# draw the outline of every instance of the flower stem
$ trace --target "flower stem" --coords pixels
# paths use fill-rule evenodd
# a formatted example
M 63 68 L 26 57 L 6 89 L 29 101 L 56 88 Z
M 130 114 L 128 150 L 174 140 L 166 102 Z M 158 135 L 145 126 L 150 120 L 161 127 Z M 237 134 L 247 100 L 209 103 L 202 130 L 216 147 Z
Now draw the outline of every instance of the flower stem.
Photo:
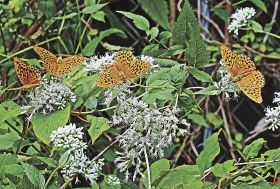
M 28 47 L 11 55 L 4 59 L 0 61 L 0 64 L 8 60 L 13 57 L 15 57 L 15 56 L 27 51 L 33 48 L 33 46 L 29 46 L 31 47 Z M 38 43 L 37 46 L 43 45 L 43 44 L 56 40 L 61 38 L 59 36 L 55 36 L 57 37 L 54 37 L 45 41 Z
M 46 189 L 49 183 L 54 175 L 60 167 L 59 166 L 57 167 L 53 170 L 51 174 L 48 178 L 43 188 L 44 189 Z
M 145 157 L 147 169 L 148 183 L 148 189 L 151 189 L 151 180 L 150 171 L 149 162 L 146 150 L 145 148 L 144 151 Z

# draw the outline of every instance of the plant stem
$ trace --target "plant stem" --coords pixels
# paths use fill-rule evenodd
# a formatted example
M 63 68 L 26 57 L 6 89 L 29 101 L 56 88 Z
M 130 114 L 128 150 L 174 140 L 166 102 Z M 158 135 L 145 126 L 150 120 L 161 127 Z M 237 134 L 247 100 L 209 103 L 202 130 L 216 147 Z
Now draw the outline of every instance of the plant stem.
M 29 46 L 31 47 L 28 47 L 11 55 L 1 61 L 0 60 L 0 64 L 8 60 L 13 57 L 29 50 L 33 48 L 33 46 Z M 54 37 L 45 41 L 39 43 L 35 46 L 39 46 L 44 44 L 55 40 L 60 39 L 60 38 L 61 37 L 57 36 L 55 37 Z
M 96 112 L 102 112 L 114 109 L 118 106 L 113 106 L 111 107 L 110 107 L 98 110 L 93 110 L 85 112 L 73 112 L 71 113 L 80 114 L 90 114 Z
M 149 162 L 147 154 L 146 149 L 144 149 L 144 153 L 146 162 L 147 169 L 148 183 L 148 189 L 151 189 L 151 180 L 150 171 Z
M 60 167 L 56 167 L 52 172 L 48 179 L 47 180 L 44 187 L 42 188 L 45 189 L 46 189 L 49 183 L 56 172 Z

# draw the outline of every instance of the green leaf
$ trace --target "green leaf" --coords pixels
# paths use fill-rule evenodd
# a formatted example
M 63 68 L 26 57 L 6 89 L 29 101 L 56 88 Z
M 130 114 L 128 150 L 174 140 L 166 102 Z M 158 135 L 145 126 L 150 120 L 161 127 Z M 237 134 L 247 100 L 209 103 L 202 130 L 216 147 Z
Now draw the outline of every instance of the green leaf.
M 255 32 L 259 32 L 263 31 L 263 29 L 262 25 L 261 25 L 257 22 L 253 20 L 251 20 L 250 23 L 252 28 Z
M 144 17 L 143 16 L 128 12 L 120 11 L 115 11 L 122 14 L 130 19 L 134 20 L 133 21 L 133 22 L 137 28 L 141 30 L 146 31 L 150 29 L 150 25 L 148 20 Z
M 198 36 L 200 33 L 199 23 L 189 2 L 186 0 L 185 2 L 184 0 L 184 5 L 177 19 L 172 32 L 173 34 L 173 39 L 175 40 L 176 44 L 186 45 L 186 42 L 190 40 L 191 38 L 191 32 L 195 32 Z M 192 30 L 189 28 L 190 26 L 193 28 Z
M 265 3 L 261 0 L 251 0 L 251 2 L 261 9 L 263 11 L 266 13 L 267 13 L 267 8 Z
M 150 167 L 150 173 L 151 179 L 151 183 L 155 183 L 154 182 L 160 175 L 161 174 L 165 171 L 168 171 L 170 167 L 170 165 L 169 160 L 165 159 L 161 159 L 153 163 Z M 144 185 L 147 189 L 148 188 L 147 175 L 147 169 L 144 173 L 145 177 L 144 179 L 142 176 L 141 181 Z
M 205 88 L 204 88 L 201 90 L 194 93 L 195 94 L 211 95 L 219 95 L 221 92 L 221 90 L 215 86 L 214 85 L 210 85 L 212 86 L 209 86 Z
M 65 109 L 54 112 L 48 115 L 36 114 L 32 117 L 32 123 L 34 132 L 36 136 L 37 137 L 43 142 L 46 144 L 50 144 L 50 135 L 52 132 L 52 131 L 56 130 L 60 127 L 61 127 L 65 126 L 69 119 L 70 115 L 70 105 L 67 105 Z
M 200 173 L 198 167 L 195 165 L 181 165 L 183 166 L 179 166 L 174 169 L 170 170 L 171 171 L 164 176 L 156 187 L 156 189 L 160 189 L 187 188 L 200 189 L 202 185 L 202 183 L 200 180 Z
M 180 95 L 178 99 L 178 104 L 180 108 L 185 109 L 183 110 L 187 113 L 190 112 L 195 105 L 196 105 L 195 98 L 195 97 L 192 91 L 188 89 L 184 89 Z
M 10 165 L 4 165 L 5 169 L 5 173 L 10 174 L 16 176 L 22 177 L 24 174 L 24 170 L 22 166 L 17 164 L 12 164 Z
M 6 101 L 0 104 L 0 123 L 2 123 L 7 120 L 13 117 L 17 117 L 16 116 L 21 114 L 21 107 L 15 103 L 11 101 Z
M 69 149 L 68 151 L 64 152 L 61 156 L 59 160 L 58 166 L 61 167 L 63 167 L 66 163 L 67 165 L 68 160 L 69 161 L 71 153 Z
M 180 64 L 178 62 L 173 60 L 168 59 L 164 59 L 156 58 L 155 59 L 156 64 L 159 64 L 161 68 L 162 67 L 170 67 Z
M 168 14 L 168 8 L 167 1 L 165 0 L 138 0 L 138 1 L 142 8 L 155 22 L 161 26 L 166 30 L 168 30 L 170 29 L 169 25 Z
M 18 134 L 12 133 L 7 133 L 3 135 L 0 134 L 0 150 L 6 150 L 10 149 L 13 145 L 15 141 L 16 141 L 20 138 Z
M 100 189 L 121 189 L 122 188 L 120 184 L 113 184 L 106 182 L 108 181 L 108 177 L 110 176 L 117 177 L 116 175 L 106 175 L 103 181 L 100 186 Z
M 95 51 L 95 50 L 97 46 L 104 38 L 109 36 L 113 34 L 120 33 L 124 34 L 122 30 L 114 28 L 110 28 L 112 29 L 105 30 L 101 32 L 100 32 L 99 36 L 95 38 L 89 42 L 87 44 L 82 50 L 82 54 L 85 56 L 92 56 Z
M 171 36 L 172 38 L 172 33 L 168 31 L 164 31 L 159 34 L 159 39 L 161 44 L 167 44 L 168 41 Z
M 151 83 L 150 82 L 150 86 L 159 86 L 162 88 L 153 88 L 149 90 L 148 91 L 146 95 L 144 95 L 142 99 L 145 103 L 150 104 L 154 103 L 157 99 L 162 100 L 170 100 L 174 99 L 174 97 L 172 93 L 174 90 L 172 85 L 170 85 L 169 81 L 165 80 L 156 80 Z
M 189 26 L 190 34 L 191 38 L 187 41 L 187 46 L 185 54 L 188 65 L 190 65 L 194 67 L 203 67 L 210 62 L 210 55 L 206 48 L 206 45 L 203 39 L 201 38 L 200 33 L 198 33 L 188 22 Z
M 250 158 L 253 158 L 258 156 L 259 151 L 266 142 L 267 141 L 262 138 L 260 138 L 254 141 L 250 144 L 246 146 L 245 147 L 243 151 L 244 155 L 245 155 Z
M 221 19 L 226 23 L 227 23 L 230 16 L 230 14 L 223 8 L 219 7 L 216 7 L 212 8 L 212 9 L 215 15 L 219 17 Z
M 91 14 L 95 13 L 100 10 L 109 3 L 105 3 L 103 4 L 95 4 L 85 7 L 82 11 L 82 13 L 87 14 Z
M 49 0 L 42 0 L 38 2 L 38 9 L 43 12 L 43 13 L 48 19 L 53 17 L 56 12 L 56 6 L 54 2 L 55 1 Z
M 40 189 L 44 187 L 45 183 L 45 179 L 44 177 L 37 168 L 32 165 L 25 163 L 22 162 L 22 166 L 28 178 L 34 186 L 40 188 Z
M 93 18 L 94 18 L 94 19 L 105 23 L 105 15 L 104 11 L 98 11 L 90 16 Z
M 146 33 L 149 37 L 150 36 L 149 42 L 150 41 L 156 38 L 159 33 L 159 29 L 156 27 L 152 27 L 151 29 L 146 31 Z
M 197 164 L 201 174 L 203 174 L 206 169 L 211 165 L 211 163 L 220 152 L 220 148 L 218 140 L 218 137 L 221 130 L 219 132 L 215 133 L 208 138 L 207 139 L 204 143 L 204 147 L 202 152 L 199 155 L 196 161 L 196 165 Z
M 203 116 L 202 116 L 198 114 L 192 113 L 194 114 L 189 114 L 188 117 L 188 119 L 190 119 L 197 124 L 205 127 L 208 127 L 207 123 Z
M 105 131 L 109 129 L 111 127 L 108 124 L 109 120 L 108 120 L 105 118 L 101 117 L 97 117 L 88 115 L 87 118 L 87 120 L 91 122 L 91 125 L 89 129 L 88 128 L 88 132 L 91 138 L 93 144 L 98 137 Z
M 265 152 L 264 155 L 265 156 L 267 156 L 267 159 L 265 160 L 269 161 L 273 161 L 278 160 L 278 162 L 267 163 L 266 165 L 269 166 L 271 166 L 277 174 L 278 173 L 280 172 L 280 148 L 278 148 L 276 149 L 270 150 Z
M 190 70 L 189 68 L 190 73 L 193 77 L 199 81 L 204 82 L 212 82 L 212 80 L 211 76 L 207 73 L 203 71 L 201 71 L 195 68 L 191 68 Z
M 217 114 L 215 113 L 209 112 L 206 117 L 207 117 L 207 119 L 215 128 L 219 128 L 223 123 L 223 119 Z
M 56 168 L 57 167 L 57 163 L 54 159 L 47 157 L 39 157 L 39 156 L 35 158 L 41 161 L 50 167 Z
M 173 46 L 168 48 L 165 53 L 164 53 L 160 56 L 174 56 L 182 53 L 185 52 L 184 46 L 182 45 L 173 45 Z
M 226 177 L 227 174 L 236 169 L 235 165 L 234 167 L 234 163 L 235 161 L 233 160 L 229 160 L 221 164 L 220 163 L 216 163 L 215 166 L 212 167 L 211 170 L 214 175 L 218 177 Z

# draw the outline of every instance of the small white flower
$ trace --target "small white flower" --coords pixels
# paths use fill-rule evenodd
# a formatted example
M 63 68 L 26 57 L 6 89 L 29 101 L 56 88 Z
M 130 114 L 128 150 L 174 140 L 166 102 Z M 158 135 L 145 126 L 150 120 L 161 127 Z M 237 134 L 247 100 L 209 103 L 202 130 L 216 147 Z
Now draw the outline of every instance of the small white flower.
M 167 108 L 161 111 L 155 108 L 151 108 L 145 103 L 136 97 L 130 96 L 122 92 L 117 98 L 120 105 L 117 114 L 112 117 L 112 125 L 121 125 L 127 128 L 124 134 L 117 137 L 122 150 L 116 152 L 116 157 L 115 161 L 117 164 L 117 168 L 122 172 L 128 173 L 128 170 L 132 167 L 134 167 L 133 179 L 135 179 L 138 174 L 143 175 L 140 168 L 144 160 L 144 151 L 146 151 L 148 155 L 153 158 L 162 158 L 165 154 L 165 149 L 171 145 L 178 132 L 184 135 L 189 133 L 188 131 L 190 124 L 185 120 L 179 120 L 176 115 L 179 113 L 179 110 L 174 108 Z M 178 124 L 184 124 L 187 129 L 182 129 L 178 127 Z
M 231 15 L 232 20 L 229 26 L 228 27 L 229 32 L 235 31 L 234 32 L 237 36 L 238 34 L 238 30 L 243 27 L 246 26 L 247 26 L 248 22 L 256 13 L 255 9 L 250 7 L 246 7 L 244 8 L 238 9 L 235 13 Z
M 65 108 L 67 103 L 76 101 L 76 96 L 70 89 L 66 84 L 62 83 L 62 81 L 52 78 L 49 83 L 47 81 L 43 81 L 42 84 L 33 91 L 28 94 L 29 101 L 28 105 L 32 107 L 31 109 L 33 109 L 32 114 L 36 112 L 37 112 L 41 113 L 45 115 L 50 113 L 53 111 L 63 109 Z
M 92 72 L 102 72 L 103 68 L 101 67 L 108 65 L 115 63 L 114 62 L 113 58 L 115 54 L 116 53 L 110 54 L 111 53 L 107 53 L 103 56 L 94 56 L 89 59 L 89 62 L 87 62 L 83 63 L 85 71 Z
M 108 175 L 107 178 L 107 183 L 111 185 L 119 185 L 120 183 L 120 182 L 119 178 L 114 175 Z
M 154 71 L 160 67 L 159 64 L 155 64 L 155 59 L 154 58 L 149 56 L 141 55 L 140 58 L 141 60 L 147 62 L 151 64 L 151 71 Z
M 273 131 L 278 130 L 276 129 L 280 128 L 280 92 L 275 92 L 275 97 L 273 101 L 277 106 L 275 107 L 267 107 L 265 110 L 265 112 L 266 122 L 270 124 L 269 129 L 271 129 Z
M 70 124 L 63 127 L 59 127 L 57 130 L 53 131 L 51 135 L 50 136 L 51 140 L 55 146 L 59 147 L 72 151 L 80 149 L 85 149 L 87 146 L 85 142 L 83 142 L 83 136 L 82 127 L 78 128 L 76 128 L 76 125 L 71 123 Z
M 226 67 L 226 66 L 222 60 L 220 62 L 220 66 L 218 70 L 218 74 L 219 73 L 221 78 L 219 82 L 215 83 L 215 86 L 221 90 L 224 94 L 225 95 L 225 99 L 230 100 L 232 97 L 233 95 L 233 98 L 237 98 L 240 91 L 239 87 L 237 85 L 233 80 L 232 77 L 228 71 Z
M 92 183 L 97 180 L 104 164 L 104 159 L 100 159 L 97 161 L 93 161 L 88 158 L 84 151 L 87 147 L 87 144 L 82 140 L 83 136 L 82 127 L 77 129 L 75 124 L 71 124 L 61 127 L 54 131 L 52 133 L 50 136 L 51 140 L 55 146 L 65 149 L 69 155 L 69 159 L 62 169 L 61 173 L 67 176 L 71 177 L 78 174 L 82 175 Z

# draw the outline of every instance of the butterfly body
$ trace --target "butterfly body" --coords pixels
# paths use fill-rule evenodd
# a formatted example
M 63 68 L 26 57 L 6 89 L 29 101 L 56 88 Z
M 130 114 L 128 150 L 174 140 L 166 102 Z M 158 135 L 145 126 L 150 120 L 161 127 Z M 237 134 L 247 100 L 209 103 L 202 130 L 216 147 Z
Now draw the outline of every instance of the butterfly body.
M 127 80 L 132 79 L 145 73 L 150 70 L 151 66 L 148 62 L 145 62 L 139 59 L 134 58 L 131 52 L 127 51 L 119 51 L 114 57 L 114 64 L 108 65 L 103 66 L 103 71 L 97 81 L 97 86 L 101 87 L 106 88 L 110 87 L 116 84 L 118 84 L 122 82 L 126 82 Z
M 70 72 L 72 68 L 82 63 L 87 60 L 88 60 L 88 58 L 81 56 L 76 55 L 65 58 L 60 57 L 56 57 L 54 54 L 47 50 L 43 48 L 39 47 L 35 46 L 37 47 L 33 47 L 34 51 L 39 55 L 42 61 L 43 66 L 47 69 L 47 71 L 51 73 L 51 75 L 58 77 L 62 76 Z
M 19 58 L 15 57 L 13 60 L 16 72 L 18 77 L 20 81 L 23 85 L 22 87 L 10 89 L 11 90 L 26 90 L 39 86 L 41 81 L 41 74 L 39 69 L 33 66 L 23 63 Z
M 229 50 L 226 46 L 221 46 L 221 52 L 222 58 L 226 66 L 228 71 L 232 77 L 234 82 L 236 82 L 240 89 L 247 96 L 252 100 L 260 104 L 263 100 L 261 94 L 261 88 L 264 86 L 265 82 L 264 77 L 260 71 L 256 70 L 256 68 L 254 62 L 250 60 L 247 56 L 243 55 L 238 55 Z

